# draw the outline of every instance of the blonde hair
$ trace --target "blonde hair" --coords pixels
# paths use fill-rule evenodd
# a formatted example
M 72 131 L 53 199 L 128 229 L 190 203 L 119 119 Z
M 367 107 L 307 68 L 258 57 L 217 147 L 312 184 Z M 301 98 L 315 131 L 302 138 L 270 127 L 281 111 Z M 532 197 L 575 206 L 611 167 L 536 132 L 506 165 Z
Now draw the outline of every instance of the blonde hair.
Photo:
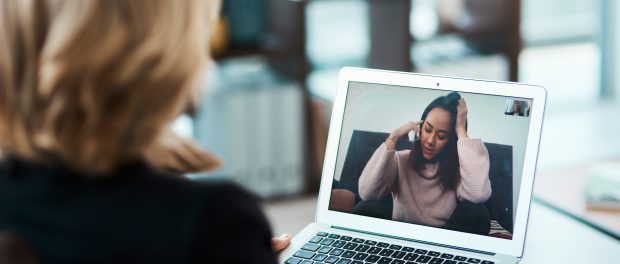
M 68 165 L 76 169 L 99 174 L 109 172 L 123 163 L 142 157 L 147 149 L 153 149 L 163 130 L 188 104 L 209 56 L 208 47 L 211 25 L 215 23 L 220 1 L 207 0 L 4 0 L 0 2 L 0 113 L 0 144 L 4 152 L 34 161 L 46 161 L 59 158 Z

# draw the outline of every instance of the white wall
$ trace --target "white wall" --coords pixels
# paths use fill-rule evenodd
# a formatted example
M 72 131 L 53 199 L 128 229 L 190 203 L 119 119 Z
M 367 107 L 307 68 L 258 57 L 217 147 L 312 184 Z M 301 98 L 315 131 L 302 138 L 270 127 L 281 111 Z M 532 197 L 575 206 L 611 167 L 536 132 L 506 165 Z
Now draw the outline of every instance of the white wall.
M 352 82 L 349 87 L 342 127 L 340 144 L 339 146 L 336 167 L 335 179 L 339 181 L 353 129 L 382 132 L 390 132 L 408 121 L 417 121 L 428 104 L 436 98 L 447 94 L 448 92 L 428 89 L 406 88 L 393 86 L 359 83 Z M 505 97 L 465 93 L 460 93 L 467 103 L 468 111 L 468 133 L 471 138 L 480 138 L 485 142 L 509 145 L 513 146 L 513 207 L 515 209 L 523 165 L 525 147 L 529 126 L 529 117 L 509 116 L 504 114 L 507 98 Z

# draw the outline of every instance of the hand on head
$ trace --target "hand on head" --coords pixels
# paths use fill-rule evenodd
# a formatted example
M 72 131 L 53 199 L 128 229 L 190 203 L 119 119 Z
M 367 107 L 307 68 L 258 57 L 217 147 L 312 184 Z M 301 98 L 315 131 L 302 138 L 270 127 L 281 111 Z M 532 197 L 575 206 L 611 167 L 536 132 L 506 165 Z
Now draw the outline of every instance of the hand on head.
M 456 124 L 455 128 L 457 136 L 459 139 L 463 138 L 467 138 L 467 117 L 468 111 L 467 106 L 465 101 L 462 97 L 458 102 L 457 111 Z
M 409 132 L 414 131 L 416 135 L 419 135 L 420 127 L 423 121 L 419 120 L 421 121 L 409 121 L 404 124 L 395 130 L 389 135 L 387 140 L 386 141 L 386 142 L 388 149 L 394 149 L 399 138 L 400 138 L 408 134 Z
M 392 137 L 397 140 L 397 139 L 406 135 L 411 131 L 413 131 L 417 134 L 418 134 L 420 130 L 420 126 L 423 122 L 424 121 L 420 120 L 418 121 L 411 121 L 407 122 L 400 127 L 393 131 L 390 135 L 390 137 Z

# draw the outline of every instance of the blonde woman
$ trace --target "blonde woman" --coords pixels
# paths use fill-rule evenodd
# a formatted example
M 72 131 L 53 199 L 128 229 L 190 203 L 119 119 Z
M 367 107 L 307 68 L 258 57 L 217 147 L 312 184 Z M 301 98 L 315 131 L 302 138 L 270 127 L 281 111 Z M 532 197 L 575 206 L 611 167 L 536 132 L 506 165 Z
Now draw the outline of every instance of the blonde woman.
M 165 171 L 209 170 L 217 165 L 217 160 L 168 130 L 169 123 L 187 107 L 207 64 L 209 34 L 218 14 L 219 1 L 211 0 L 65 0 L 2 0 L 0 5 L 0 147 L 3 157 L 0 166 L 0 229 L 17 233 L 30 244 L 43 263 L 275 263 L 274 249 L 286 247 L 289 237 L 271 240 L 270 228 L 253 197 L 234 185 L 223 183 L 195 183 Z

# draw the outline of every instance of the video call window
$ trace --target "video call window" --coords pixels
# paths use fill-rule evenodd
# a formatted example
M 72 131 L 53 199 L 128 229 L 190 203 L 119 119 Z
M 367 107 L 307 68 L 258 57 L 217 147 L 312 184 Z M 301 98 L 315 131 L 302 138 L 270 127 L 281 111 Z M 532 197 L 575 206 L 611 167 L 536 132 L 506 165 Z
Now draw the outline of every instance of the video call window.
M 417 88 L 351 82 L 348 90 L 329 207 L 330 210 L 414 224 L 512 240 L 516 203 L 518 196 L 528 130 L 531 99 L 518 98 Z
M 521 116 L 529 117 L 530 113 L 530 108 L 531 104 L 530 101 L 513 99 L 507 99 L 506 102 L 506 108 L 505 113 L 506 115 Z

